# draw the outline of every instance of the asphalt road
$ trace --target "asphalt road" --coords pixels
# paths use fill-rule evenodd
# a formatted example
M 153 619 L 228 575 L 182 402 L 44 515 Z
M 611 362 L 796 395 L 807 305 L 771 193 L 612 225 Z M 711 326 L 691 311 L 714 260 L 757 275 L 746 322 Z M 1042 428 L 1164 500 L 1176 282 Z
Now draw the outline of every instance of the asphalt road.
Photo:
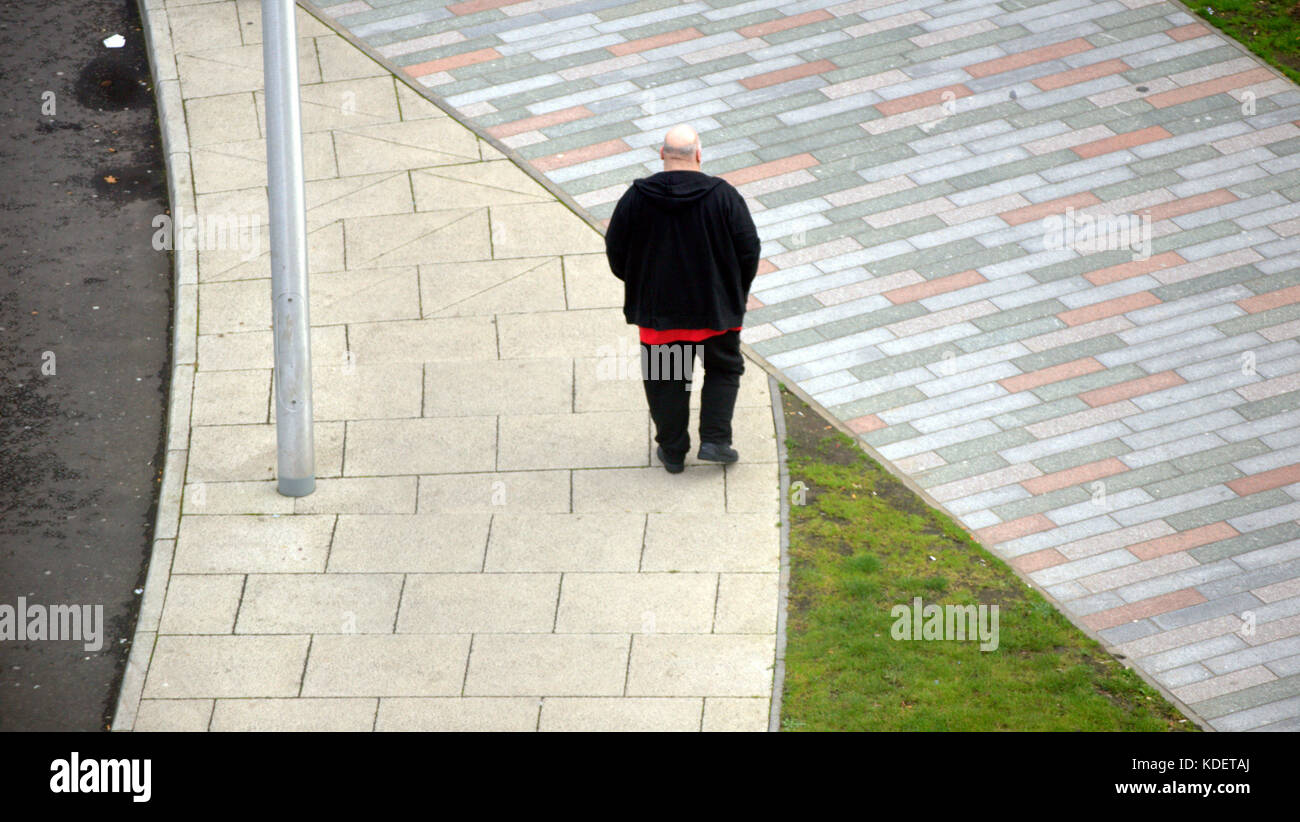
M 150 547 L 163 452 L 171 304 L 171 255 L 152 249 L 152 218 L 167 210 L 165 179 L 150 74 L 135 0 L 0 1 L 0 328 L 0 608 L 19 605 L 103 605 L 102 650 L 87 651 L 83 642 L 0 639 L 0 730 L 98 730 L 109 724 L 133 632 Z M 107 48 L 102 41 L 116 33 L 126 38 L 123 48 Z

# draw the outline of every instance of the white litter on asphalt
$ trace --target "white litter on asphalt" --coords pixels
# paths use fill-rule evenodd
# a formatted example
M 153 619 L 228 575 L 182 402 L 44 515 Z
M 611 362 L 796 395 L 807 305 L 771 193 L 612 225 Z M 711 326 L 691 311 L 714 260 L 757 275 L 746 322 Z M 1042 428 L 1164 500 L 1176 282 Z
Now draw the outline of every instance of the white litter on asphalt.
M 104 45 L 109 48 L 120 48 L 124 46 L 125 42 L 125 38 L 119 34 L 114 34 L 103 41 Z

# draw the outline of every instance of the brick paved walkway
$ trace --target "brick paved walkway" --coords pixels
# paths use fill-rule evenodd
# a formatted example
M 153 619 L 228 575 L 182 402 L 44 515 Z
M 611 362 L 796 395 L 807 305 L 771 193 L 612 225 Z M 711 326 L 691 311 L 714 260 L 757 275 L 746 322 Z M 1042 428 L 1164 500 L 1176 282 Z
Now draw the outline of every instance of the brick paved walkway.
M 1300 90 L 1175 5 L 1147 0 L 855 0 L 828 7 L 821 2 L 624 0 L 435 0 L 322 2 L 323 11 L 544 173 L 598 219 L 606 218 L 629 179 L 656 170 L 654 146 L 671 123 L 690 120 L 703 134 L 706 172 L 725 173 L 749 198 L 766 247 L 744 338 L 764 356 L 1086 624 L 1219 729 L 1300 730 L 1300 190 Z M 1086 219 L 1100 216 L 1149 218 L 1149 255 L 1089 243 Z M 1068 215 L 1080 233 L 1056 242 L 1044 221 Z

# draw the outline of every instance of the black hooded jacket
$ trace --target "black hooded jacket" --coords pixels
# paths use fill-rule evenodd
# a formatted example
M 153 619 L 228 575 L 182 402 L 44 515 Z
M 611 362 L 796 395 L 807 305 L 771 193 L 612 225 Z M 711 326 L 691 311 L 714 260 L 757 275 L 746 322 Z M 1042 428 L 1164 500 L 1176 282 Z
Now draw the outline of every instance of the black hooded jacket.
M 748 293 L 759 264 L 760 242 L 746 203 L 738 191 L 724 180 L 698 171 L 673 170 L 634 180 L 617 204 L 606 232 L 606 253 L 611 270 L 624 284 L 624 314 L 629 323 L 652 329 L 729 329 L 742 325 Z

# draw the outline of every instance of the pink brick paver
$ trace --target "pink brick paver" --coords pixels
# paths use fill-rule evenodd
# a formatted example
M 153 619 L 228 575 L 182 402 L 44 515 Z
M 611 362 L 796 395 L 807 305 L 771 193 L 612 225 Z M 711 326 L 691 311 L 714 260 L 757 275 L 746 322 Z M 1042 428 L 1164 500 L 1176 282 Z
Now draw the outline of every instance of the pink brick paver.
M 1154 616 L 1205 602 L 1206 598 L 1194 589 L 1188 588 L 1091 614 L 1083 617 L 1084 624 L 1096 631 L 1139 619 Z
M 588 161 L 621 153 L 629 149 L 622 139 L 615 139 L 540 158 L 533 161 L 533 165 L 540 170 L 551 170 L 565 167 Z
M 704 36 L 699 30 L 693 27 L 682 29 L 646 37 L 607 47 L 608 51 L 617 56 L 622 56 L 671 45 Z
M 1148 290 L 1100 302 L 1069 311 L 1062 312 L 1056 316 L 1068 325 L 1074 326 L 1158 304 L 1162 301 Z
M 1236 301 L 1238 306 L 1251 313 L 1257 313 L 1275 308 L 1300 302 L 1300 285 L 1296 285 L 1263 294 L 1257 296 Z
M 1081 157 L 1086 159 L 1148 143 L 1156 142 L 1174 136 L 1160 125 L 1146 128 L 1133 131 L 1075 146 L 1070 149 Z
M 817 159 L 810 153 L 803 153 L 789 157 L 739 169 L 720 175 L 733 185 L 737 186 L 817 165 Z
M 502 56 L 495 48 L 490 47 L 462 53 L 448 57 L 431 60 L 406 67 L 406 72 L 413 77 L 422 77 L 430 74 L 498 59 Z
M 821 73 L 835 70 L 836 66 L 827 60 L 816 61 L 743 78 L 740 82 L 744 87 L 753 90 L 760 89 Z
M 834 18 L 832 14 L 824 10 L 819 9 L 800 14 L 742 27 L 736 32 L 745 37 L 759 37 Z
M 1125 279 L 1184 264 L 1186 260 L 1173 251 L 1155 255 L 1144 260 L 1137 260 L 1096 270 L 1085 275 L 1086 279 L 1095 285 L 1103 285 Z
M 1245 496 L 1280 487 L 1300 483 L 1300 463 L 1285 466 L 1227 482 L 1226 485 L 1239 495 Z
M 1163 108 L 1252 85 L 1274 79 L 1275 75 L 1266 69 L 1259 68 L 1151 95 L 1145 98 L 1148 103 L 1158 109 Z
M 1011 392 L 1025 391 L 1052 383 L 1102 370 L 1103 366 L 1094 358 L 1086 357 L 1080 359 L 1045 368 L 1025 374 L 998 380 L 999 384 Z
M 972 64 L 966 67 L 966 71 L 974 77 L 981 78 L 1076 54 L 1090 50 L 1095 47 L 1085 38 L 1076 38 L 1067 41 L 1024 51 L 1003 57 Z
M 975 93 L 963 84 L 955 84 L 941 88 L 925 91 L 875 104 L 875 108 L 887 116 L 899 114 L 917 109 L 940 104 L 947 100 L 959 99 Z
M 1225 189 L 1217 189 L 1212 191 L 1166 202 L 1151 207 L 1148 212 L 1153 222 L 1169 219 L 1237 201 L 1237 197 Z
M 1012 558 L 1011 564 L 1022 572 L 1028 574 L 1033 572 L 1065 563 L 1070 561 L 1055 549 L 1049 548 Z
M 448 10 L 457 15 L 467 15 L 489 10 L 520 4 L 529 0 L 464 0 L 466 1 L 451 4 L 447 6 Z
M 897 305 L 956 290 L 987 281 L 984 277 L 974 270 L 969 270 L 960 273 L 884 292 L 882 295 Z
M 1028 516 L 984 528 L 975 532 L 976 537 L 982 542 L 992 545 L 1054 528 L 1056 524 L 1040 513 Z
M 1035 79 L 1034 84 L 1045 91 L 1049 91 L 1119 73 L 1129 70 L 1129 66 L 1121 60 L 1115 59 L 1100 62 Z
M 1204 36 L 1211 33 L 1210 29 L 1206 26 L 1200 23 L 1191 23 L 1167 30 L 1165 34 L 1175 40 L 1180 42 Z
M 1150 540 L 1129 547 L 1129 551 L 1142 560 L 1150 560 L 1170 553 L 1189 550 L 1196 547 L 1237 536 L 1238 532 L 1226 523 L 1221 522 Z
M 1125 400 L 1184 384 L 1185 380 L 1174 371 L 1167 371 L 1080 393 L 1079 398 L 1089 405 L 1095 407 Z
M 846 425 L 857 434 L 866 433 L 884 428 L 887 424 L 874 414 L 855 418 L 846 421 Z
M 592 116 L 592 112 L 584 106 L 579 105 L 540 115 L 524 118 L 488 128 L 488 133 L 495 137 L 502 138 L 559 124 L 570 122 Z
M 1128 471 L 1129 467 L 1119 460 L 1112 457 L 1056 472 L 1024 480 L 1020 483 L 1026 490 L 1035 495 L 1048 493 L 1063 488 L 1088 482 Z
M 1098 204 L 1102 201 L 1090 191 L 1084 191 L 1059 198 L 1018 208 L 1008 211 L 1002 212 L 999 216 L 1010 225 L 1015 226 L 1041 219 L 1047 216 L 1063 213 L 1067 208 L 1080 209 Z

